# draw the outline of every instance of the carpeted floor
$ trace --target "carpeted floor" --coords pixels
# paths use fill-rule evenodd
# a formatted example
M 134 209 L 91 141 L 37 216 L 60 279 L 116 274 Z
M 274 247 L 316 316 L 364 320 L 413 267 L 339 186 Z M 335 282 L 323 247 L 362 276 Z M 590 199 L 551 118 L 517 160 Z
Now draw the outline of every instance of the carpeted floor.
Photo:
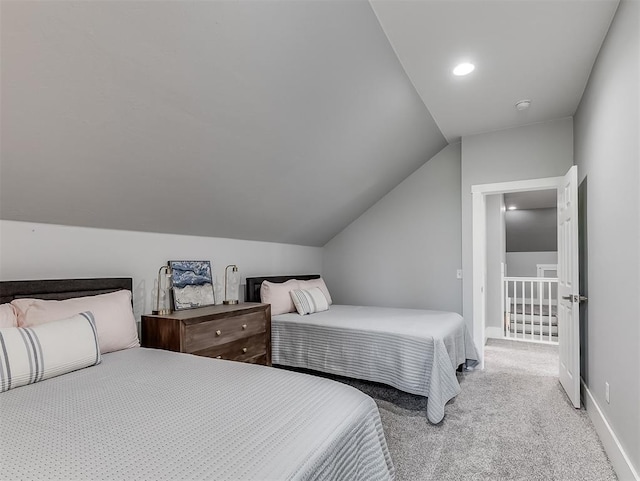
M 446 406 L 445 419 L 438 425 L 431 425 L 426 418 L 426 399 L 400 392 L 389 387 L 358 381 L 341 379 L 373 397 L 378 404 L 387 440 L 397 472 L 397 481 L 440 480 L 513 480 L 604 481 L 617 479 L 585 410 L 573 408 L 558 384 L 558 347 L 491 339 L 485 350 L 485 370 L 464 372 L 458 376 L 463 391 Z

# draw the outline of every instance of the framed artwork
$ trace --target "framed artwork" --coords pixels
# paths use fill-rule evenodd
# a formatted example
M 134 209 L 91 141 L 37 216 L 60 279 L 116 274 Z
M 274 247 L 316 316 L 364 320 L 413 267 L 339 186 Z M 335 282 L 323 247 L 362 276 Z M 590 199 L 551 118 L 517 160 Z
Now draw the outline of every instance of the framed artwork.
M 174 311 L 201 307 L 215 304 L 211 265 L 210 261 L 182 261 L 169 261 L 169 266 L 171 270 L 172 292 Z

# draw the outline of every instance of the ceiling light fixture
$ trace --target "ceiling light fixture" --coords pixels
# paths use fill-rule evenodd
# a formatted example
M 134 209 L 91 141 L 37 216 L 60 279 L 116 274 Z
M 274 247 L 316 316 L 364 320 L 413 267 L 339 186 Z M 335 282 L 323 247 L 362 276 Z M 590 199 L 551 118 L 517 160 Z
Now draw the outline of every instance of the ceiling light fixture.
M 512 205 L 508 207 L 508 210 L 515 210 L 518 208 L 514 205 Z
M 474 71 L 475 67 L 475 65 L 471 63 L 459 63 L 453 70 L 453 74 L 457 76 L 464 76 Z
M 525 99 L 523 100 L 521 100 L 516 103 L 515 106 L 518 111 L 522 111 L 527 109 L 529 108 L 531 104 L 531 100 Z

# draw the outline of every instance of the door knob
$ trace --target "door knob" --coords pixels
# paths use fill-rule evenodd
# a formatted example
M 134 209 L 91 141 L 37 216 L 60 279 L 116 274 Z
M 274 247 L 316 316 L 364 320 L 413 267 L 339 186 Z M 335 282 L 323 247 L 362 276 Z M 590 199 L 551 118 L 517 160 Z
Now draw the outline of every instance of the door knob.
M 585 296 L 577 295 L 571 295 L 569 296 L 562 296 L 563 301 L 564 300 L 569 300 L 573 302 L 579 303 L 580 302 L 585 302 L 589 299 Z

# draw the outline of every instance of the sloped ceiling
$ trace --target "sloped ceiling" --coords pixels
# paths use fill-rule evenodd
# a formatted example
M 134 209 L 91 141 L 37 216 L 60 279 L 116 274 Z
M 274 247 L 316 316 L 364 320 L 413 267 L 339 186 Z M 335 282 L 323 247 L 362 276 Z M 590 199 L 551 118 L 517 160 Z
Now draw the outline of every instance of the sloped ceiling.
M 371 0 L 237 0 L 1 1 L 0 152 L 0 219 L 244 239 L 322 246 L 442 148 L 460 136 L 573 115 L 619 0 Z M 478 66 L 470 77 L 452 79 L 451 69 L 458 60 L 473 60 Z M 524 97 L 533 100 L 530 110 L 517 113 L 513 104 Z
M 367 1 L 134 1 L 123 2 L 85 1 L 3 1 L 1 5 L 1 101 L 0 215 L 2 219 L 131 230 L 199 235 L 321 246 L 447 144 L 403 69 Z

